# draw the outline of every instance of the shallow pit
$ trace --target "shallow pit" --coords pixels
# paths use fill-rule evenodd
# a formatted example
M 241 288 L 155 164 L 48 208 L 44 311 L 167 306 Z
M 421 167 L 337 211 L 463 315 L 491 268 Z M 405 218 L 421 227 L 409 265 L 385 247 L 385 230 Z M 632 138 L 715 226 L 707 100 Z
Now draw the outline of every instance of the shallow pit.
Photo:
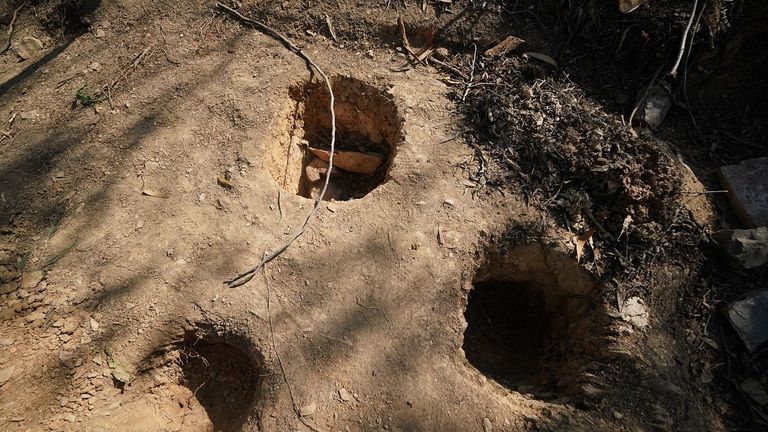
M 325 200 L 343 201 L 362 198 L 387 180 L 388 173 L 394 159 L 397 145 L 400 141 L 401 121 L 392 96 L 386 92 L 356 79 L 344 77 L 333 77 L 331 81 L 335 99 L 336 135 L 334 165 Z M 285 190 L 306 198 L 316 198 L 325 180 L 324 163 L 308 147 L 320 150 L 330 150 L 331 118 L 329 108 L 329 94 L 323 81 L 296 84 L 289 91 L 292 108 L 287 121 L 277 121 L 277 126 L 285 130 L 277 131 L 278 145 L 273 145 L 269 152 L 270 158 L 268 170 L 277 183 Z
M 136 381 L 131 383 L 125 394 L 142 395 L 134 400 L 124 401 L 124 406 L 130 407 L 129 411 L 140 413 L 144 411 L 157 413 L 153 415 L 143 414 L 141 418 L 125 422 L 154 430 L 215 431 L 239 431 L 254 412 L 260 386 L 261 356 L 251 354 L 222 338 L 196 335 L 190 335 L 180 341 L 166 346 L 156 351 L 146 360 Z M 110 424 L 116 427 L 121 424 Z
M 581 385 L 586 383 L 584 372 L 589 369 L 593 355 L 599 351 L 599 336 L 604 314 L 596 295 L 596 283 L 567 255 L 537 246 L 517 247 L 507 254 L 494 254 L 478 272 L 468 295 L 465 316 L 467 326 L 464 335 L 463 349 L 469 363 L 481 373 L 508 389 L 547 400 L 560 399 L 578 392 Z

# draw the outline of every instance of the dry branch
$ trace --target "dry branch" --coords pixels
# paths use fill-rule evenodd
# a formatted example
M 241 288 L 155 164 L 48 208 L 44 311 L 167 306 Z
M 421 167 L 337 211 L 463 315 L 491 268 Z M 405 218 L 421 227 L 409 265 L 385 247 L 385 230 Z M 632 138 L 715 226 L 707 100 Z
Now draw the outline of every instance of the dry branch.
M 250 269 L 224 282 L 231 288 L 240 286 L 248 282 L 259 269 L 285 251 L 303 234 L 318 210 L 327 190 L 331 176 L 331 172 L 333 168 L 333 155 L 335 151 L 336 127 L 336 120 L 334 108 L 335 101 L 331 81 L 321 68 L 305 53 L 286 37 L 270 27 L 256 20 L 244 16 L 235 10 L 221 3 L 217 3 L 217 7 L 223 10 L 243 23 L 252 25 L 262 32 L 277 39 L 291 51 L 306 61 L 310 67 L 315 69 L 324 80 L 329 91 L 331 123 L 330 152 L 328 170 L 324 184 L 312 210 L 307 216 L 302 226 L 292 237 L 273 252 L 263 257 L 259 263 Z

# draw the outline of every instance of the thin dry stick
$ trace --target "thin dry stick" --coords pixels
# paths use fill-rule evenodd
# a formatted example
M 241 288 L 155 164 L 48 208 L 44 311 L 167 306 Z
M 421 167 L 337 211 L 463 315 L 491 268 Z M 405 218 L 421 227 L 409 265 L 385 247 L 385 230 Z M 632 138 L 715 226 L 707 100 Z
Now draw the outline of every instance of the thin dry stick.
M 271 312 L 271 289 L 268 275 L 266 269 L 266 265 L 262 265 L 262 270 L 267 290 L 267 300 L 268 322 L 270 329 L 272 345 L 283 377 L 286 384 L 294 411 L 302 423 L 314 432 L 320 432 L 317 428 L 306 420 L 301 414 L 296 403 L 292 388 L 285 370 L 285 368 L 276 345 Z M 266 249 L 264 254 L 266 256 Z
M 673 77 L 677 75 L 677 70 L 679 66 L 685 51 L 687 38 L 694 21 L 696 15 L 696 11 L 698 6 L 698 0 L 694 0 L 693 8 L 687 25 L 683 34 L 678 55 L 675 63 L 669 73 Z
M 8 37 L 5 45 L 0 51 L 0 55 L 4 54 L 11 46 L 11 41 L 14 30 L 18 12 L 25 6 L 27 2 L 25 0 L 19 7 L 14 10 L 11 21 L 8 28 L 7 33 Z
M 473 44 L 474 49 L 474 53 L 472 62 L 471 67 L 469 80 L 466 82 L 466 86 L 462 97 L 462 102 L 464 102 L 472 85 L 472 82 L 474 78 L 474 73 L 477 55 L 477 48 L 476 44 Z
M 231 288 L 238 287 L 248 282 L 260 268 L 284 252 L 296 240 L 305 232 L 312 219 L 317 212 L 327 190 L 333 167 L 333 159 L 335 150 L 336 128 L 336 120 L 334 108 L 335 101 L 331 81 L 323 71 L 310 57 L 283 35 L 271 28 L 260 22 L 244 16 L 233 9 L 221 3 L 217 3 L 217 7 L 227 12 L 241 21 L 254 26 L 266 34 L 278 39 L 293 52 L 304 60 L 319 73 L 324 80 L 329 91 L 331 123 L 330 149 L 328 167 L 323 188 L 316 200 L 313 208 L 298 231 L 286 242 L 275 251 L 264 257 L 257 265 L 246 271 L 224 282 Z

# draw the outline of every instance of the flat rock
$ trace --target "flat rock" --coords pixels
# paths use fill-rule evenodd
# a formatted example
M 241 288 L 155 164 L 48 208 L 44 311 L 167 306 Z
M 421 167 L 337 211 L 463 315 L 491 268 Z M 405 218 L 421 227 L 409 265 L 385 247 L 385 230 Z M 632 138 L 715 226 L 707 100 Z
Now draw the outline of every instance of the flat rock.
M 622 305 L 620 312 L 623 320 L 632 324 L 637 328 L 642 329 L 648 326 L 649 322 L 649 314 L 644 302 L 638 297 L 632 297 L 626 300 Z
M 300 406 L 299 413 L 300 415 L 304 417 L 308 417 L 313 415 L 317 411 L 317 407 L 315 403 L 313 402 L 309 404 L 301 407 Z
M 338 391 L 340 399 L 345 402 L 352 400 L 353 396 L 349 393 L 349 391 L 344 388 L 340 388 Z
M 0 295 L 9 294 L 13 292 L 17 289 L 17 285 L 16 283 L 8 282 L 10 283 L 6 283 L 0 284 Z
M 27 272 L 22 275 L 21 280 L 21 288 L 25 290 L 30 290 L 34 288 L 41 282 L 45 275 L 42 271 L 34 271 L 32 272 Z
M 2 386 L 11 379 L 15 372 L 15 366 L 11 366 L 0 369 L 0 386 Z
M 742 300 L 734 302 L 725 307 L 725 313 L 731 324 L 737 332 L 749 351 L 753 352 L 757 350 L 768 342 L 768 313 L 764 313 L 768 308 L 768 289 L 762 289 L 751 292 L 747 297 Z
M 26 36 L 21 41 L 14 45 L 14 47 L 17 53 L 23 60 L 27 60 L 33 57 L 40 51 L 44 48 L 43 43 L 38 39 L 30 36 Z
M 730 265 L 738 269 L 749 269 L 761 266 L 768 262 L 768 228 L 763 227 L 746 230 L 727 230 L 719 231 L 713 234 L 713 238 L 721 249 Z
M 723 184 L 726 188 L 732 205 L 735 211 L 744 224 L 751 228 L 768 226 L 768 157 L 746 160 L 736 165 L 725 166 L 720 168 L 720 177 Z

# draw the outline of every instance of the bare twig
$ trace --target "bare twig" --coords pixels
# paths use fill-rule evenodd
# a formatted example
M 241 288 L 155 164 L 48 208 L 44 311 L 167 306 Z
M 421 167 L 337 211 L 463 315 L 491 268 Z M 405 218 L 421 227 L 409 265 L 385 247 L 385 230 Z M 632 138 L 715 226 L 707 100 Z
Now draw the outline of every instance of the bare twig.
M 323 188 L 317 198 L 313 208 L 298 231 L 291 236 L 291 238 L 273 252 L 265 256 L 257 265 L 246 271 L 224 282 L 231 288 L 237 287 L 248 282 L 259 269 L 285 251 L 296 240 L 303 234 L 318 210 L 327 190 L 331 176 L 335 149 L 336 131 L 336 118 L 334 108 L 335 101 L 331 81 L 325 73 L 310 57 L 283 35 L 271 28 L 260 22 L 244 16 L 235 10 L 221 3 L 217 3 L 217 7 L 225 11 L 242 22 L 254 26 L 264 33 L 277 39 L 293 52 L 304 60 L 322 76 L 329 92 L 329 105 L 331 120 L 331 131 L 328 167 Z
M 327 14 L 325 14 L 325 20 L 330 34 L 332 38 L 335 42 L 339 42 L 335 32 L 330 16 Z
M 14 10 L 11 21 L 8 27 L 7 34 L 7 40 L 4 47 L 0 51 L 0 55 L 4 54 L 11 46 L 11 41 L 13 33 L 15 28 L 15 24 L 17 17 L 18 13 L 27 3 L 25 0 L 19 7 Z
M 698 5 L 698 0 L 694 0 L 693 6 L 689 20 L 687 25 L 683 34 L 677 59 L 668 75 L 676 76 L 678 68 L 682 59 L 683 55 L 685 51 L 687 39 L 695 18 Z
M 465 89 L 462 98 L 462 102 L 464 102 L 472 85 L 472 82 L 474 78 L 474 73 L 477 55 L 477 46 L 473 43 L 474 50 L 473 59 L 471 65 L 469 80 L 467 80 Z
M 398 17 L 398 24 L 400 31 L 401 43 L 406 51 L 414 58 L 416 62 L 421 64 L 426 65 L 424 59 L 419 56 L 416 52 L 414 52 L 408 40 L 407 35 L 405 28 L 404 21 L 401 14 Z
M 434 58 L 435 57 L 430 57 L 430 61 L 449 70 L 461 78 L 466 81 L 468 79 L 467 75 L 462 72 L 458 69 L 452 65 L 446 62 L 444 62 Z

